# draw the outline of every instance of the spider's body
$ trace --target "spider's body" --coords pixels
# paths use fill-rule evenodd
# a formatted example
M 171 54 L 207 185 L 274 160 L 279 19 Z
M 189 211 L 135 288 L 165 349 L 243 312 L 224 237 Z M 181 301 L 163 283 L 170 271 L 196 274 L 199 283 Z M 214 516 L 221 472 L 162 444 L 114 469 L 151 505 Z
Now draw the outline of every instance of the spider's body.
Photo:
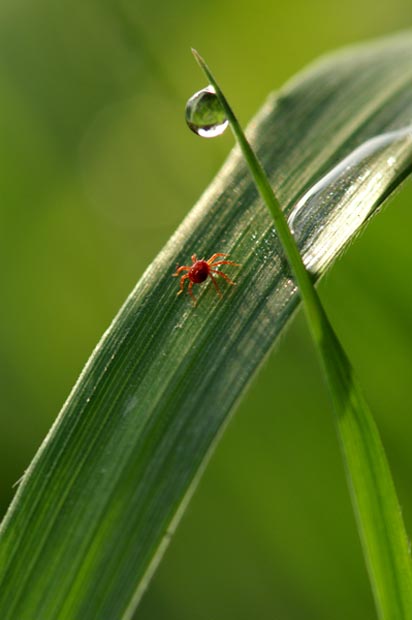
M 190 268 L 187 274 L 192 283 L 198 284 L 203 282 L 209 277 L 210 273 L 210 267 L 207 261 L 203 260 L 195 260 L 195 261 Z M 192 262 L 195 257 L 195 254 L 192 258 Z
M 236 285 L 226 274 L 215 268 L 221 265 L 227 264 L 234 266 L 240 266 L 232 261 L 224 260 L 215 260 L 221 257 L 225 258 L 229 255 L 221 253 L 214 253 L 207 261 L 203 259 L 198 260 L 196 254 L 191 256 L 192 265 L 188 266 L 186 265 L 178 267 L 173 276 L 177 277 L 184 271 L 188 272 L 180 277 L 180 289 L 177 294 L 183 293 L 186 280 L 189 280 L 188 292 L 196 305 L 196 299 L 192 291 L 193 285 L 202 283 L 210 277 L 218 295 L 222 298 L 222 294 L 216 281 L 214 274 L 219 276 L 226 280 L 231 285 Z

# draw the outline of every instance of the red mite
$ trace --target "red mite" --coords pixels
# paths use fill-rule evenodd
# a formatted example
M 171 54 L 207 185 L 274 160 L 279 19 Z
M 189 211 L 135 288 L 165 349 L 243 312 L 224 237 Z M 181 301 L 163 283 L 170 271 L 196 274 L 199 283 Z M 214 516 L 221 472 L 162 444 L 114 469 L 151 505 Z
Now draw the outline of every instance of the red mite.
M 178 295 L 184 292 L 185 281 L 189 280 L 188 292 L 196 306 L 196 298 L 192 291 L 193 285 L 202 283 L 209 277 L 210 277 L 218 295 L 222 298 L 222 294 L 216 281 L 214 274 L 220 276 L 231 285 L 236 285 L 226 274 L 215 268 L 221 265 L 241 266 L 239 264 L 226 260 L 215 260 L 221 257 L 225 258 L 229 255 L 221 253 L 214 253 L 207 261 L 203 259 L 198 260 L 196 254 L 191 256 L 192 265 L 188 266 L 179 266 L 173 276 L 178 277 L 184 271 L 189 272 L 180 278 L 180 289 Z

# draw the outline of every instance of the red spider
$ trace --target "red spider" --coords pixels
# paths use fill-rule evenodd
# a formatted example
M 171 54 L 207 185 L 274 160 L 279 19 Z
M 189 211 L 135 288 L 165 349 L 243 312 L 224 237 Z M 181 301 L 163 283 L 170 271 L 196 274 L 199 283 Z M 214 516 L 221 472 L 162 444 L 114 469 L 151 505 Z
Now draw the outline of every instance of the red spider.
M 218 295 L 222 298 L 222 294 L 217 283 L 215 278 L 212 274 L 219 275 L 231 285 L 236 285 L 225 273 L 213 268 L 226 264 L 234 266 L 240 266 L 239 264 L 226 260 L 220 260 L 216 261 L 217 258 L 222 257 L 227 257 L 227 254 L 219 253 L 214 253 L 207 261 L 203 259 L 198 260 L 196 254 L 191 256 L 192 265 L 188 266 L 179 266 L 173 276 L 178 277 L 183 270 L 189 272 L 180 278 L 180 289 L 177 294 L 183 293 L 186 279 L 190 280 L 188 290 L 188 292 L 196 306 L 196 298 L 192 291 L 193 285 L 202 283 L 209 277 L 210 277 Z

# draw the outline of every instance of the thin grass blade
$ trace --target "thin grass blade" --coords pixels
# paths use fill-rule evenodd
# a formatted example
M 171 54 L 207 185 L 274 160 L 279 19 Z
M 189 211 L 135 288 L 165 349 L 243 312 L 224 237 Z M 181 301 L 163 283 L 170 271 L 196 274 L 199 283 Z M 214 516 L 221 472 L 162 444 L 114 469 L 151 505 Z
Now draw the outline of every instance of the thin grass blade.
M 349 360 L 331 325 L 312 281 L 311 273 L 306 269 L 292 232 L 260 163 L 250 146 L 238 121 L 208 66 L 198 52 L 192 50 L 198 63 L 210 82 L 234 133 L 257 188 L 272 216 L 277 233 L 300 293 L 311 333 L 318 351 L 333 401 L 338 431 L 349 485 L 379 618 L 383 620 L 399 620 L 412 619 L 412 566 L 408 541 L 390 470 L 376 424 L 365 400 Z M 322 192 L 327 192 L 327 207 L 331 209 L 331 187 L 336 186 L 338 177 L 342 187 L 350 188 L 349 170 L 356 166 L 359 179 L 361 167 L 366 168 L 365 176 L 370 177 L 369 156 L 393 146 L 393 142 L 404 141 L 410 145 L 412 138 L 412 128 L 408 126 L 396 132 L 388 132 L 379 137 L 373 138 L 356 150 L 324 178 L 318 185 L 318 190 L 309 192 L 308 196 L 314 194 L 319 202 Z M 308 218 L 306 211 L 312 206 L 309 198 L 302 197 L 289 219 L 291 226 L 296 228 L 298 215 L 307 222 Z M 386 166 L 391 169 L 398 164 L 397 160 L 386 155 Z M 309 251 L 313 254 L 313 248 L 309 245 Z

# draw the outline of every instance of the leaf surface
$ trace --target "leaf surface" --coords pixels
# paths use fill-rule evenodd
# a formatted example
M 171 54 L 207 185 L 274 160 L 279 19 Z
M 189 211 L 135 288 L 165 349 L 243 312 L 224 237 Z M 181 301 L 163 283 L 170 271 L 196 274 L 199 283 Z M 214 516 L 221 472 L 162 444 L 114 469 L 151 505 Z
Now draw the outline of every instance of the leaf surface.
M 130 618 L 237 400 L 298 305 L 299 299 L 267 210 L 260 200 L 238 150 L 234 149 L 225 165 L 173 237 L 150 266 L 99 343 L 20 486 L 2 527 L 0 554 L 0 616 L 5 620 L 111 618 Z M 407 33 L 378 42 L 351 48 L 316 63 L 271 97 L 249 127 L 248 135 L 261 160 L 285 212 L 289 214 L 303 194 L 339 162 L 371 138 L 406 127 L 412 120 L 412 35 Z M 331 189 L 331 201 L 312 205 L 313 213 L 301 241 L 304 256 L 316 244 L 318 256 L 327 257 L 315 266 L 318 277 L 412 170 L 412 142 L 405 134 L 368 160 L 369 186 L 362 175 L 353 175 L 343 188 L 342 199 L 336 199 L 337 188 Z M 224 298 L 220 301 L 210 283 L 194 289 L 200 300 L 194 308 L 188 296 L 176 296 L 178 281 L 171 277 L 177 263 L 186 265 L 194 252 L 207 258 L 215 252 L 226 252 L 242 267 L 225 269 L 238 286 L 223 286 Z

